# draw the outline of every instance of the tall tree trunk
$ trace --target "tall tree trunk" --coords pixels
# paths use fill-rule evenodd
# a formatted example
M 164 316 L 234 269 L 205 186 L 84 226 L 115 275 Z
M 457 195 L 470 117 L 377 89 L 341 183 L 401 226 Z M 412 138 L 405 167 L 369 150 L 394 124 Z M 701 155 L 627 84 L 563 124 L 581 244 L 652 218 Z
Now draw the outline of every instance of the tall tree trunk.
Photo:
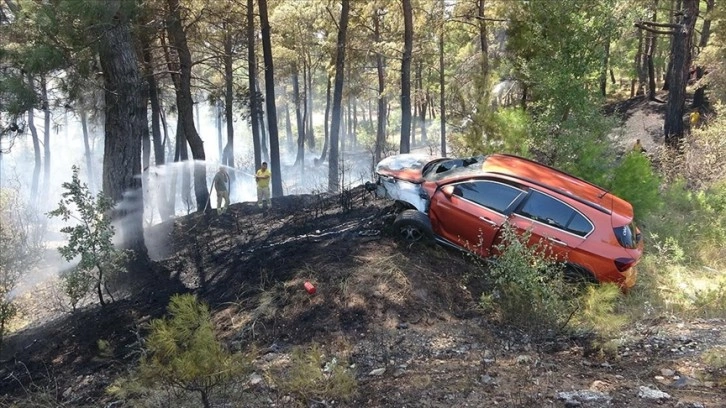
M 693 32 L 698 14 L 698 0 L 683 0 L 684 9 L 679 24 L 680 28 L 674 30 L 672 56 L 673 66 L 669 80 L 670 84 L 669 97 L 666 106 L 666 114 L 664 126 L 665 143 L 672 148 L 679 148 L 684 134 L 683 117 L 685 110 L 686 89 L 690 67 Z
M 290 113 L 289 104 L 288 99 L 286 94 L 284 107 L 285 111 L 285 121 L 286 143 L 287 151 L 291 151 L 293 149 L 292 132 Z
M 670 83 L 669 82 L 672 75 L 673 65 L 673 60 L 672 55 L 668 58 L 668 62 L 666 67 L 665 78 L 662 90 L 668 91 L 670 87 Z M 676 11 L 681 8 L 681 0 L 671 0 L 670 5 L 669 18 L 669 22 L 675 25 Z M 674 36 L 670 36 L 670 49 L 672 53 L 674 45 L 673 43 L 675 40 Z
M 377 123 L 375 153 L 375 164 L 377 164 L 382 158 L 386 142 L 386 129 L 387 99 L 385 95 L 385 74 L 384 59 L 382 53 L 378 51 L 376 53 L 376 61 L 378 85 L 377 96 Z M 376 9 L 374 12 L 374 41 L 377 43 L 381 41 L 381 16 L 382 10 Z
M 411 98 L 410 77 L 412 52 L 413 34 L 413 21 L 411 0 L 402 0 L 404 23 L 404 44 L 401 69 L 401 107 L 402 111 L 401 122 L 400 153 L 410 153 L 411 118 Z
M 250 94 L 250 125 L 252 129 L 254 157 L 255 169 L 260 169 L 262 161 L 261 157 L 260 134 L 259 123 L 257 119 L 259 116 L 259 108 L 261 103 L 258 97 L 257 88 L 257 71 L 256 67 L 257 59 L 255 53 L 255 47 L 256 41 L 254 19 L 254 4 L 253 0 L 247 0 L 247 29 L 248 51 L 248 86 Z
M 262 157 L 264 161 L 268 161 L 269 159 L 268 143 L 267 128 L 265 117 L 265 112 L 264 107 L 260 104 L 257 111 L 258 113 L 258 117 L 260 133 L 260 144 Z M 259 96 L 263 95 L 259 87 L 259 82 L 257 82 L 257 92 Z
M 341 15 L 338 27 L 337 47 L 335 65 L 336 67 L 334 85 L 332 115 L 330 137 L 330 152 L 328 182 L 328 188 L 330 192 L 339 192 L 339 186 L 338 162 L 339 158 L 339 141 L 341 114 L 342 92 L 344 79 L 345 57 L 346 39 L 349 15 L 349 0 L 341 0 L 342 4 Z
M 607 74 L 609 62 L 610 52 L 610 35 L 608 34 L 605 39 L 604 44 L 604 48 L 603 63 L 601 69 L 599 81 L 601 95 L 604 97 L 607 95 Z
M 708 44 L 711 28 L 711 17 L 714 7 L 715 0 L 706 0 L 706 12 L 701 32 L 698 48 L 699 52 L 703 50 Z M 698 108 L 704 105 L 705 101 L 705 85 L 699 85 L 697 89 L 694 91 L 694 95 L 692 103 L 692 108 Z M 704 74 L 704 68 L 700 66 L 696 66 L 696 81 L 700 80 Z
M 39 182 L 41 167 L 42 166 L 41 155 L 40 142 L 34 118 L 35 118 L 34 109 L 32 106 L 28 111 L 28 126 L 30 130 L 33 144 L 34 154 L 34 164 L 33 177 L 31 187 L 31 199 L 34 204 L 40 203 L 39 192 Z M 31 89 L 34 89 L 34 81 L 31 75 L 27 73 L 28 82 Z
M 645 93 L 644 89 L 646 77 L 645 66 L 644 60 L 645 62 L 644 42 L 645 44 L 644 35 L 644 30 L 638 28 L 637 32 L 638 42 L 638 46 L 635 58 L 635 68 L 637 76 L 637 86 L 635 89 L 635 95 L 640 95 Z
M 262 31 L 262 36 L 265 72 L 266 100 L 268 123 L 270 142 L 270 156 L 272 176 L 272 197 L 279 197 L 283 195 L 280 160 L 277 115 L 275 103 L 274 74 L 271 44 L 271 35 L 267 9 L 267 0 L 259 0 L 260 16 Z
M 226 131 L 227 139 L 223 154 L 222 162 L 230 167 L 235 167 L 234 156 L 233 98 L 233 84 L 234 80 L 233 75 L 232 37 L 228 30 L 229 26 L 225 22 L 224 48 L 224 59 L 225 82 L 225 111 Z M 230 179 L 234 179 L 234 172 L 231 172 Z
M 161 116 L 161 109 L 159 99 L 158 85 L 154 74 L 153 63 L 153 55 L 151 52 L 151 43 L 147 35 L 141 35 L 140 39 L 143 49 L 142 53 L 144 65 L 144 72 L 146 80 L 148 96 L 151 109 L 151 124 L 152 140 L 154 151 L 155 165 L 159 166 L 166 163 L 162 141 L 160 120 Z
M 47 81 L 44 75 L 40 75 L 40 84 L 42 107 L 44 115 L 44 155 L 43 168 L 44 172 L 43 181 L 43 190 L 42 197 L 46 198 L 49 196 L 50 188 L 51 162 L 50 139 L 50 109 L 48 97 Z
M 439 74 L 440 96 L 440 137 L 441 153 L 442 157 L 446 157 L 447 152 L 446 139 L 446 116 L 445 93 L 445 75 L 444 52 L 446 7 L 445 0 L 441 0 L 441 7 L 442 19 L 439 36 Z
M 93 169 L 93 165 L 92 154 L 90 146 L 89 139 L 88 127 L 87 122 L 88 122 L 86 110 L 82 105 L 80 108 L 80 118 L 81 122 L 84 145 L 84 149 L 86 165 L 86 172 L 88 179 L 88 183 L 92 191 L 96 191 L 96 183 Z
M 319 161 L 321 163 L 325 161 L 327 157 L 329 146 L 329 122 L 331 102 L 331 96 L 332 78 L 328 73 L 327 77 L 326 92 L 326 103 L 324 117 L 324 124 L 325 122 L 324 131 L 324 143 L 323 147 Z
M 124 246 L 135 251 L 137 261 L 142 262 L 148 260 L 143 233 L 143 198 L 141 177 L 141 142 L 144 132 L 148 132 L 146 105 L 142 97 L 143 81 L 139 72 L 137 57 L 133 47 L 130 23 L 117 6 L 112 24 L 99 24 L 99 41 L 98 45 L 99 59 L 103 71 L 105 94 L 105 139 L 103 167 L 103 192 L 115 202 L 124 202 L 115 209 L 115 219 L 123 219 L 121 234 Z M 108 7 L 113 9 L 114 2 L 108 2 Z
M 181 18 L 179 0 L 167 0 L 169 11 L 167 23 L 167 29 L 170 40 L 177 52 L 179 60 L 179 87 L 176 91 L 176 95 L 178 111 L 178 120 L 182 123 L 185 138 L 190 146 L 194 161 L 194 187 L 197 211 L 202 211 L 206 206 L 209 196 L 207 188 L 205 157 L 203 142 L 196 130 L 194 122 L 194 109 L 191 91 L 191 78 L 192 60 Z
M 301 165 L 301 168 L 304 172 L 304 159 L 305 137 L 305 121 L 301 106 L 304 102 L 302 100 L 299 89 L 299 74 L 296 63 L 293 67 L 292 81 L 293 85 L 293 97 L 295 108 L 296 124 L 298 136 L 297 141 L 297 156 L 294 165 Z
M 656 81 L 654 67 L 654 61 L 653 61 L 656 50 L 656 35 L 653 33 L 648 33 L 648 39 L 646 57 L 648 80 L 648 99 L 652 101 L 656 99 Z M 652 17 L 653 22 L 657 21 L 658 0 L 654 0 L 654 9 Z
M 315 140 L 313 117 L 313 88 L 312 84 L 313 68 L 311 59 L 308 53 L 306 57 L 306 87 L 305 93 L 306 99 L 305 110 L 305 115 L 307 128 L 306 132 L 308 147 L 311 150 L 315 149 L 316 145 Z

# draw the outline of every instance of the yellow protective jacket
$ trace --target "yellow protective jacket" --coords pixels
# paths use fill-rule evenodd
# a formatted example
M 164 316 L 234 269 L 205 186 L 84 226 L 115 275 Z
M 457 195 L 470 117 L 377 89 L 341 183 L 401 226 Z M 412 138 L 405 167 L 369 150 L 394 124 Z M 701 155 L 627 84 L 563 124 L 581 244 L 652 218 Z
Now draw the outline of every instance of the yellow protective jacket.
M 257 187 L 260 188 L 265 188 L 269 187 L 271 176 L 271 172 L 269 168 L 267 170 L 263 170 L 261 169 L 257 170 L 256 175 L 257 179 L 256 177 Z

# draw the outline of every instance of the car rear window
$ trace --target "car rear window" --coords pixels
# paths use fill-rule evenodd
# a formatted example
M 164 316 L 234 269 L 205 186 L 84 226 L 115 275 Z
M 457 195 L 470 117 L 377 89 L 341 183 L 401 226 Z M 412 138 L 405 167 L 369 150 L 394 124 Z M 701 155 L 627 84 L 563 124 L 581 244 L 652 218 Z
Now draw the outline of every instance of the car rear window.
M 492 181 L 476 181 L 457 184 L 454 190 L 454 194 L 500 213 L 504 213 L 505 211 L 524 191 L 515 187 L 501 183 Z
M 540 222 L 569 232 L 579 236 L 585 236 L 592 231 L 593 227 L 591 222 L 579 212 L 565 203 L 533 189 L 524 203 L 517 213 L 526 217 Z
M 626 248 L 636 248 L 639 241 L 640 241 L 640 237 L 637 233 L 637 229 L 633 222 L 629 224 L 624 226 L 618 227 L 613 228 L 616 237 L 620 245 Z

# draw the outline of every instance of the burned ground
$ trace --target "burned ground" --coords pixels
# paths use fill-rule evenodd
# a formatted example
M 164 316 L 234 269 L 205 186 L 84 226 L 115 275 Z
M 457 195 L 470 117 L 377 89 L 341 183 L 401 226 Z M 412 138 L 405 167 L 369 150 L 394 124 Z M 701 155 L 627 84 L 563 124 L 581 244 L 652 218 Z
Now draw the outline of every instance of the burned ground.
M 294 346 L 322 345 L 328 354 L 346 358 L 360 388 L 351 402 L 328 401 L 327 406 L 368 407 L 480 407 L 485 406 L 550 407 L 576 406 L 589 407 L 725 407 L 726 373 L 708 367 L 703 353 L 726 346 L 722 319 L 679 320 L 658 315 L 629 326 L 616 353 L 606 355 L 592 354 L 587 336 L 567 336 L 535 341 L 481 313 L 477 305 L 482 289 L 479 277 L 487 270 L 465 254 L 438 246 L 410 245 L 395 240 L 390 233 L 393 207 L 359 187 L 340 195 L 307 195 L 276 198 L 272 209 L 264 213 L 252 203 L 234 203 L 226 214 L 192 214 L 148 228 L 147 243 L 154 265 L 143 282 L 129 282 L 119 289 L 118 299 L 105 307 L 91 304 L 74 313 L 42 313 L 41 308 L 53 302 L 50 294 L 39 287 L 24 305 L 34 305 L 30 314 L 48 316 L 7 337 L 0 359 L 0 407 L 25 401 L 27 406 L 120 406 L 104 391 L 115 379 L 128 373 L 138 361 L 140 340 L 150 319 L 163 316 L 171 294 L 191 291 L 210 305 L 221 341 L 232 350 L 259 349 L 252 382 L 241 378 L 247 399 L 220 406 L 292 406 L 292 402 L 262 375 L 270 367 L 288 360 Z M 302 286 L 307 280 L 317 287 L 312 296 Z M 654 127 L 651 115 L 646 111 L 649 125 L 638 124 L 644 130 Z M 50 397 L 37 404 L 38 393 Z M 650 131 L 647 141 L 658 139 Z M 98 340 L 108 344 L 102 350 Z

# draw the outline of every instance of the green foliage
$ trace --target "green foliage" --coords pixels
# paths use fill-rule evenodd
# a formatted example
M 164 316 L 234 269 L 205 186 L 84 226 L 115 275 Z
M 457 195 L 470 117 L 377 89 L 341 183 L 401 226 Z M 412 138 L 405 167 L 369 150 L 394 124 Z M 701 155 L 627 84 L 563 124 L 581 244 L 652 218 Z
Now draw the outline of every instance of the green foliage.
M 633 206 L 636 218 L 642 217 L 654 211 L 658 210 L 662 203 L 659 189 L 660 185 L 660 181 L 658 177 L 654 172 L 649 159 L 644 155 L 638 152 L 629 152 L 614 170 L 610 185 L 610 189 L 612 193 L 630 202 Z
M 193 294 L 173 295 L 168 307 L 169 318 L 153 320 L 150 327 L 151 331 L 145 342 L 146 355 L 142 358 L 138 376 L 142 384 L 149 386 L 159 384 L 172 388 L 198 393 L 205 407 L 209 406 L 210 393 L 216 388 L 246 374 L 250 368 L 250 361 L 245 356 L 230 354 L 215 337 L 214 327 L 208 306 L 198 301 Z
M 576 306 L 573 298 L 576 286 L 567 284 L 564 280 L 564 265 L 555 260 L 549 247 L 543 244 L 529 246 L 530 233 L 519 234 L 509 225 L 504 225 L 502 232 L 502 242 L 496 247 L 499 254 L 494 261 L 488 271 L 484 272 L 484 277 L 489 280 L 492 290 L 482 295 L 480 303 L 484 309 L 494 312 L 499 316 L 500 320 L 536 337 L 540 337 L 564 328 Z
M 109 279 L 124 270 L 124 266 L 128 259 L 128 252 L 114 247 L 112 241 L 115 231 L 108 214 L 115 204 L 101 192 L 94 197 L 85 183 L 80 183 L 78 166 L 73 166 L 72 182 L 63 182 L 64 191 L 57 208 L 47 214 L 51 217 L 59 217 L 66 222 L 72 219 L 79 221 L 78 225 L 62 227 L 61 232 L 68 234 L 69 242 L 58 249 L 62 256 L 69 262 L 73 261 L 76 257 L 80 257 L 78 264 L 72 271 L 64 275 L 66 293 L 75 309 L 76 302 L 87 294 L 91 287 L 95 287 L 100 303 L 105 306 L 103 292 Z
M 589 285 L 578 300 L 580 306 L 573 319 L 573 326 L 597 334 L 594 346 L 599 348 L 601 352 L 612 352 L 616 350 L 617 345 L 615 340 L 619 337 L 622 330 L 628 322 L 628 318 L 619 312 L 618 308 L 622 295 L 620 287 L 613 284 L 604 284 L 600 285 Z
M 347 362 L 340 360 L 333 356 L 328 356 L 321 350 L 320 346 L 314 343 L 309 348 L 297 347 L 293 349 L 291 359 L 291 366 L 283 371 L 274 373 L 273 378 L 283 392 L 294 395 L 303 402 L 308 403 L 313 399 L 334 400 L 332 399 L 349 400 L 357 393 L 357 382 L 353 373 L 347 367 Z
M 713 368 L 719 370 L 726 368 L 726 346 L 720 345 L 711 348 L 705 351 L 702 356 L 704 363 Z

